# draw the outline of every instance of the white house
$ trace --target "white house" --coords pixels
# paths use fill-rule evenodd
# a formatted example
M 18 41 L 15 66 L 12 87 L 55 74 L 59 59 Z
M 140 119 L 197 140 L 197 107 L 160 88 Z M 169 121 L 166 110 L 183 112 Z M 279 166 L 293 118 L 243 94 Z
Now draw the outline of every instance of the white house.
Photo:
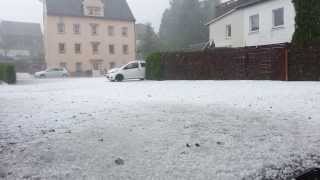
M 207 24 L 210 30 L 210 41 L 213 41 L 217 47 L 237 47 L 252 46 L 273 44 L 291 42 L 293 34 L 295 30 L 295 11 L 292 0 L 232 0 L 217 6 L 217 16 Z

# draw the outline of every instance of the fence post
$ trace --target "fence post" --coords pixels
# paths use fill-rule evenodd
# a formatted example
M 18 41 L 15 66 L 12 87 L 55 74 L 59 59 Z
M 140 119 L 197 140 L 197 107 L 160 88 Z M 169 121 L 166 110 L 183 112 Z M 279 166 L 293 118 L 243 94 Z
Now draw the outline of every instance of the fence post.
M 285 52 L 285 60 L 284 64 L 285 68 L 285 81 L 288 81 L 289 80 L 288 75 L 288 47 L 285 47 L 284 54 Z

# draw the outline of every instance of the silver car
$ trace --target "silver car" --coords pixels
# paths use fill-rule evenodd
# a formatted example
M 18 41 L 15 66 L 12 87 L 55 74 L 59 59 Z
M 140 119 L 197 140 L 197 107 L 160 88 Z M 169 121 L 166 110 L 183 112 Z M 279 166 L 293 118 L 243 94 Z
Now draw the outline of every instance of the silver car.
M 49 69 L 35 73 L 35 77 L 38 78 L 54 78 L 69 77 L 70 74 L 69 73 L 65 68 L 49 68 Z

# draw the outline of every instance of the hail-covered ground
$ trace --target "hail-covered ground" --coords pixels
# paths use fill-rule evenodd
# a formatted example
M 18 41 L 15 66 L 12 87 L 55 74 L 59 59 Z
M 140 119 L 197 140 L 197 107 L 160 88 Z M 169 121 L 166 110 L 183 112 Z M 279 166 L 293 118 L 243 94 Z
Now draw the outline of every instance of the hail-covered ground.
M 0 85 L 0 179 L 96 179 L 171 180 L 180 179 L 189 180 L 286 179 L 308 168 L 320 166 L 320 83 L 316 82 L 231 81 L 134 81 L 118 83 L 109 82 L 103 78 L 80 78 L 75 79 L 25 80 L 15 85 Z

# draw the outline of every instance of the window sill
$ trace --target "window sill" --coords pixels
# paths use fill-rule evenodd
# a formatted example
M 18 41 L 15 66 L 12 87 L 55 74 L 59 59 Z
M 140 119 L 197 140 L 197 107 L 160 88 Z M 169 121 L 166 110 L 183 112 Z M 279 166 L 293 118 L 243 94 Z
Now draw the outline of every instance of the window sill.
M 257 31 L 251 31 L 247 34 L 252 35 L 260 33 L 259 32 L 259 30 L 255 30 Z
M 103 17 L 103 15 L 99 14 L 88 14 L 85 16 L 90 17 Z
M 231 37 L 226 37 L 225 40 L 231 40 L 233 38 Z
M 276 26 L 272 27 L 271 31 L 272 30 L 273 31 L 278 30 L 285 29 L 285 26 L 283 25 L 279 26 Z

